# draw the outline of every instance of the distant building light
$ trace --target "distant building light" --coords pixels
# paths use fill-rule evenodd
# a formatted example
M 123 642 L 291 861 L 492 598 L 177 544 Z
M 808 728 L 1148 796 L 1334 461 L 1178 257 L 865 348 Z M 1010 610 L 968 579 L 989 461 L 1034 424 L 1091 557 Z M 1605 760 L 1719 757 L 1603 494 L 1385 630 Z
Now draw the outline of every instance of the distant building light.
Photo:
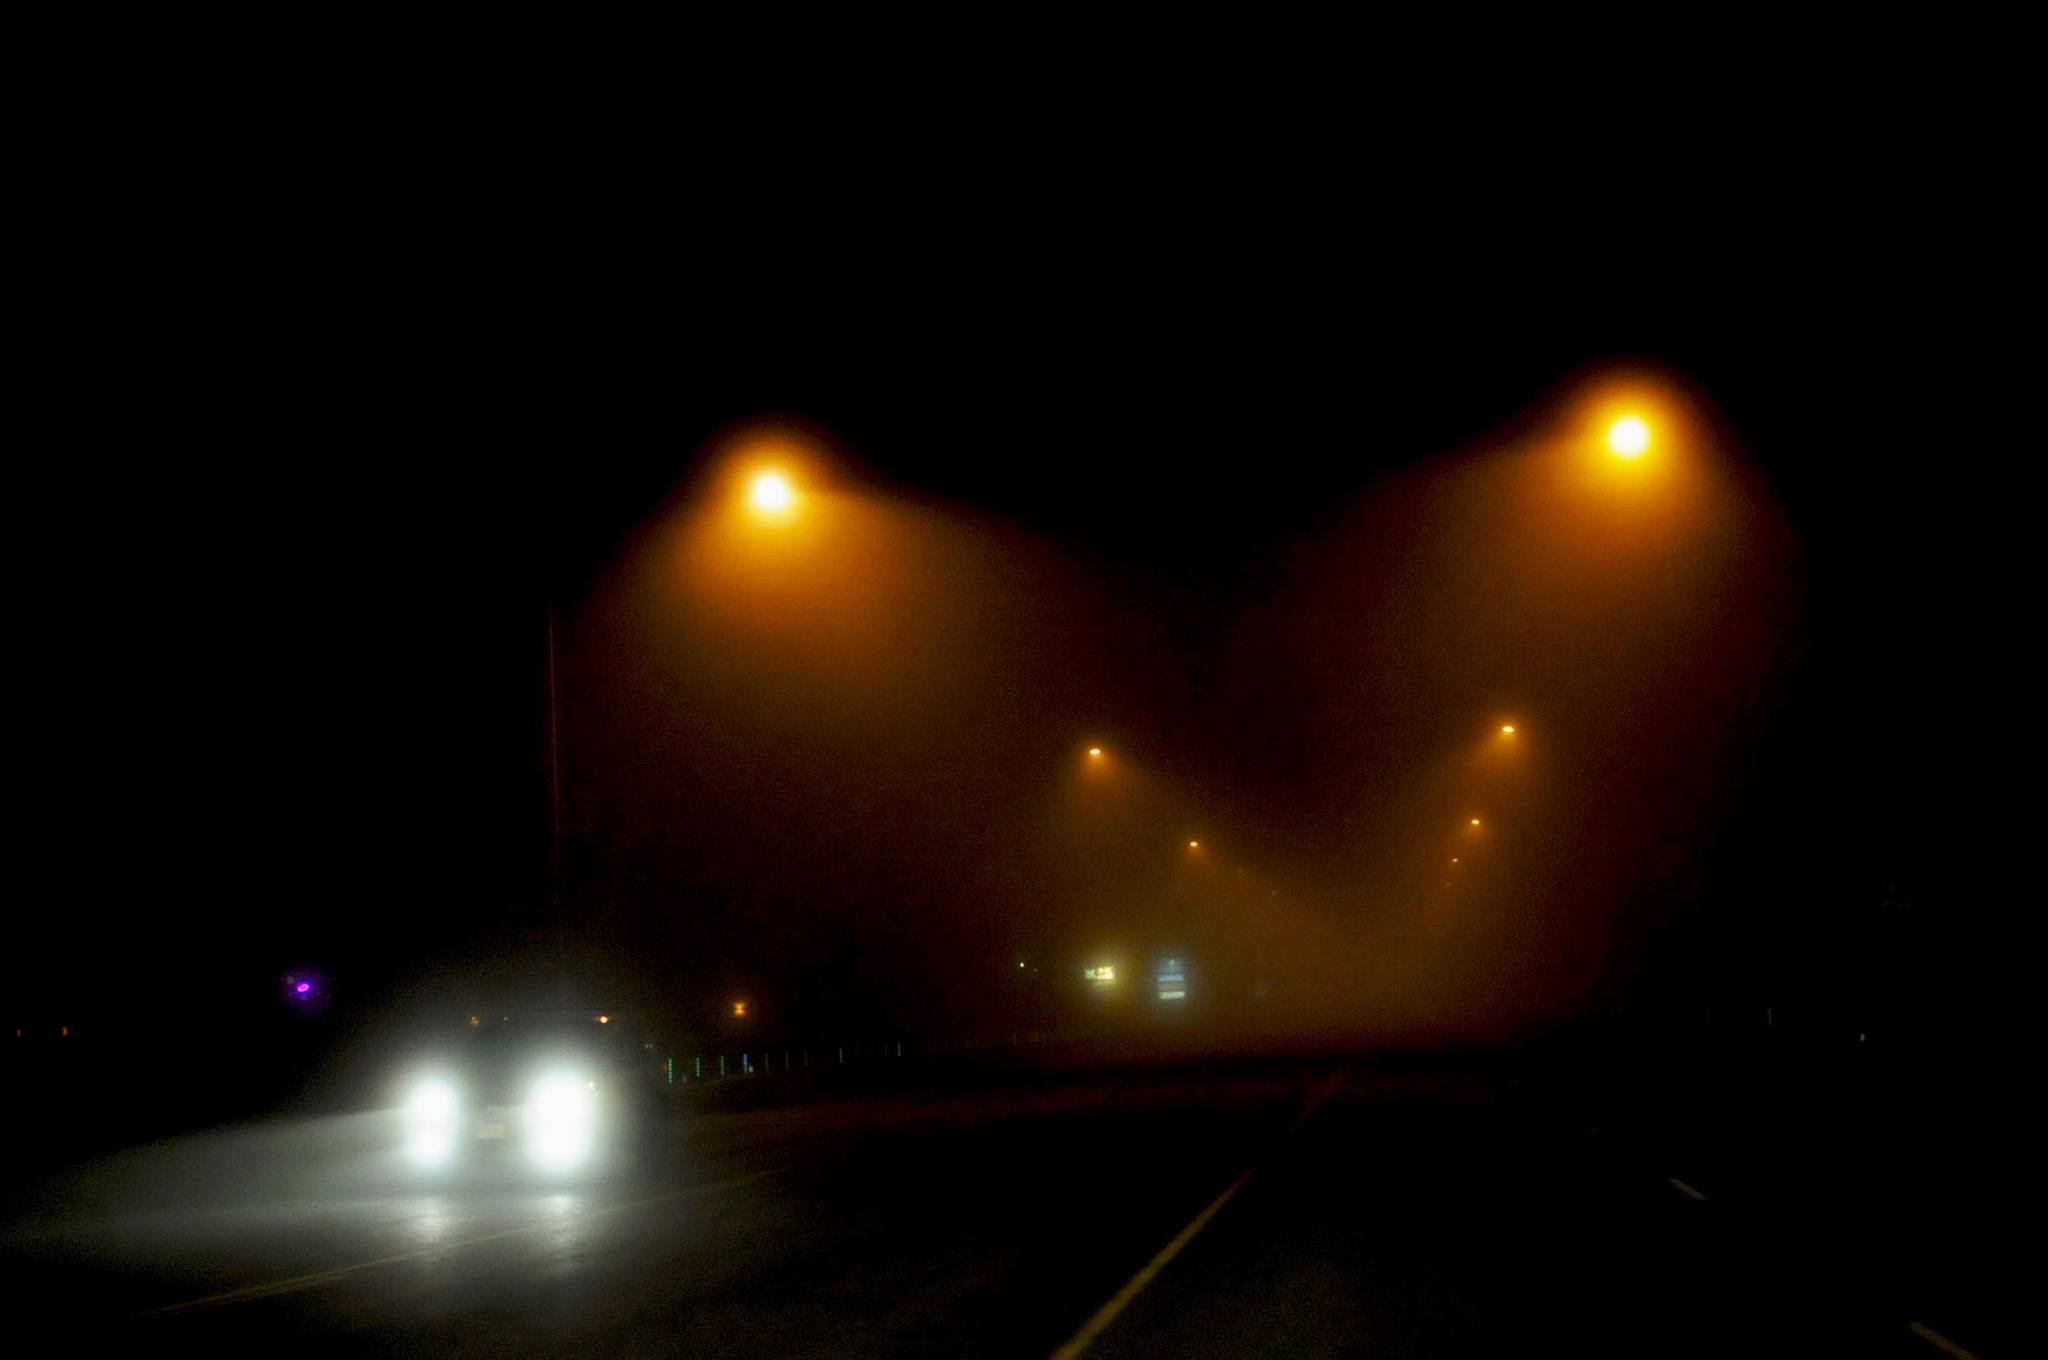
M 733 1005 L 732 1015 L 737 1018 L 745 1017 L 747 1013 L 747 1003 L 744 1001 L 736 1001 Z
M 1170 958 L 1161 962 L 1156 978 L 1159 1000 L 1184 1000 L 1186 995 L 1186 976 L 1179 958 Z
M 1100 983 L 1109 983 L 1115 981 L 1115 970 L 1113 966 L 1105 965 L 1097 967 L 1089 968 L 1084 971 L 1084 977 L 1088 980 Z
M 597 1021 L 600 1025 L 609 1023 L 609 1014 L 601 1014 L 597 1016 Z
M 68 1037 L 70 1032 L 68 1025 L 60 1027 L 60 1037 Z
M 480 1027 L 480 1015 L 473 1014 L 468 1017 L 468 1024 L 472 1027 Z
M 1159 993 L 1160 1000 L 1180 1000 L 1185 999 L 1185 989 L 1162 989 Z

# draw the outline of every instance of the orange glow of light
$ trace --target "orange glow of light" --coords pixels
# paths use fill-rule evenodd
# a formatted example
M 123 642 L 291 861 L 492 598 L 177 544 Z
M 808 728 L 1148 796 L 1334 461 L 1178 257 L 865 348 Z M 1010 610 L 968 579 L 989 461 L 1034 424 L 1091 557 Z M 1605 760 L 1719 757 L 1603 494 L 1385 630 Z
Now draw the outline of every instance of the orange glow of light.
M 747 1014 L 747 1003 L 744 1001 L 736 1001 L 733 1005 L 733 1014 L 736 1018 L 743 1017 Z
M 1648 448 L 1651 436 L 1648 425 L 1638 416 L 1626 415 L 1614 421 L 1608 428 L 1606 439 L 1609 450 L 1617 456 L 1626 459 L 1633 459 L 1642 455 Z
M 1090 747 L 1087 754 L 1092 758 L 1100 758 L 1104 753 L 1100 747 Z
M 1199 841 L 1192 839 L 1188 843 L 1189 849 L 1194 849 L 1199 848 Z
M 1481 819 L 1477 817 L 1470 818 L 1470 825 L 1476 827 L 1481 824 Z
M 756 474 L 751 481 L 747 498 L 754 511 L 765 517 L 780 518 L 785 516 L 794 508 L 796 493 L 788 478 L 778 471 L 765 470 Z
M 1513 736 L 1516 732 L 1516 727 L 1512 724 L 1504 724 L 1501 728 L 1501 734 L 1505 736 Z
M 609 1024 L 609 1018 L 608 1014 L 601 1014 L 596 1017 L 599 1024 Z

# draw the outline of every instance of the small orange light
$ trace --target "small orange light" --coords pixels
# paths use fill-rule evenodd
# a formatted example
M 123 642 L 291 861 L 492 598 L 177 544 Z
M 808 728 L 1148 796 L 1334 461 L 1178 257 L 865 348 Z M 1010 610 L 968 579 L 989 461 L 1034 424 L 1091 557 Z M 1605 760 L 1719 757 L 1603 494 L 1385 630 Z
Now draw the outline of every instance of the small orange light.
M 1476 817 L 1470 818 L 1470 825 L 1476 827 L 1481 824 L 1480 819 Z
M 1100 758 L 1102 755 L 1102 749 L 1099 747 L 1090 747 L 1087 754 L 1092 758 Z
M 597 1018 L 598 1023 L 603 1024 L 609 1024 L 609 1018 L 608 1014 L 600 1014 Z
M 1190 849 L 1199 848 L 1199 841 L 1191 839 L 1188 843 Z
M 1513 736 L 1517 730 L 1513 724 L 1504 724 L 1501 729 L 1501 733 L 1506 736 Z
M 744 1017 L 747 1012 L 747 1003 L 743 1001 L 736 1001 L 733 1006 L 733 1015 L 736 1017 Z

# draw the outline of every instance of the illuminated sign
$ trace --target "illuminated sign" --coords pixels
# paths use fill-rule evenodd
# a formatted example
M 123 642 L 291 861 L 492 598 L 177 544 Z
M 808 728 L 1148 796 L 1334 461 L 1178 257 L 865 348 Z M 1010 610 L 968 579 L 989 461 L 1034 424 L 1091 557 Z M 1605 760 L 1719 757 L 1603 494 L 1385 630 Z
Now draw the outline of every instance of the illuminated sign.
M 1084 977 L 1088 980 L 1098 983 L 1112 983 L 1115 979 L 1115 970 L 1113 966 L 1104 966 L 1088 968 L 1084 972 Z
M 1158 996 L 1161 1001 L 1175 1001 L 1184 1000 L 1186 996 L 1186 977 L 1179 959 L 1168 959 L 1163 961 L 1157 974 Z

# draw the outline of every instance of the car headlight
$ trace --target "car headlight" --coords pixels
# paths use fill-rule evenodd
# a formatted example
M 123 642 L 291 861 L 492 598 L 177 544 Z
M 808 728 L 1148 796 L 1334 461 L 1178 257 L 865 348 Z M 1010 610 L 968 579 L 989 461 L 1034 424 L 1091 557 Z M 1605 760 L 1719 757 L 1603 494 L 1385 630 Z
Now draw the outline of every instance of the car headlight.
M 418 1166 L 438 1166 L 452 1160 L 456 1150 L 460 1102 L 455 1087 L 445 1079 L 429 1079 L 415 1083 L 404 1105 L 404 1121 L 407 1156 Z
M 596 1102 L 594 1082 L 575 1074 L 559 1073 L 542 1076 L 533 1084 L 524 1114 L 527 1154 L 538 1165 L 547 1169 L 569 1169 L 586 1162 L 594 1147 L 596 1128 Z

